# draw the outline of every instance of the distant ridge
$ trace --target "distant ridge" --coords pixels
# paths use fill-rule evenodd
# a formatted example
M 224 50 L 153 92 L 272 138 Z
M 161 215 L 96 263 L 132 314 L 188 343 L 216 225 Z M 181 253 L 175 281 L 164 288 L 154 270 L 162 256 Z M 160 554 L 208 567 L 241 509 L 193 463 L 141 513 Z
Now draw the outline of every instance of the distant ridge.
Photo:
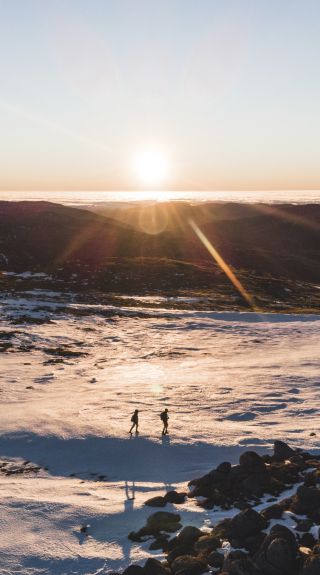
M 163 217 L 163 211 L 166 210 L 166 224 L 162 232 L 157 235 L 150 235 L 141 228 L 140 207 L 131 207 L 120 211 L 106 210 L 101 213 L 65 206 L 49 202 L 14 202 L 0 201 L 0 260 L 2 269 L 22 270 L 40 268 L 52 269 L 66 263 L 71 264 L 75 262 L 94 268 L 103 266 L 111 258 L 167 258 L 198 264 L 211 262 L 211 257 L 196 237 L 188 223 L 190 218 L 194 219 L 208 238 L 234 268 L 304 281 L 320 282 L 320 205 L 282 205 L 274 206 L 263 204 L 210 204 L 194 206 L 187 203 L 175 202 L 144 207 L 144 217 L 146 221 Z

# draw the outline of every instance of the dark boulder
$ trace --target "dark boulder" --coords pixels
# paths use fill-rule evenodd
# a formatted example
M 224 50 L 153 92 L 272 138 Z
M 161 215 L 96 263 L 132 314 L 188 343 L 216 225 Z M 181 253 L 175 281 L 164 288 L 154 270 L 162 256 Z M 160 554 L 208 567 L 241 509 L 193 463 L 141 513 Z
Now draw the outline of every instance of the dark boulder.
M 296 572 L 296 561 L 298 550 L 297 542 L 292 532 L 282 525 L 275 525 L 271 530 L 269 535 L 265 539 L 262 545 L 254 557 L 254 562 L 261 570 L 264 575 L 294 575 Z
M 319 575 L 320 573 L 320 555 L 310 555 L 306 560 L 302 569 L 301 575 Z
M 174 574 L 182 573 L 185 575 L 200 575 L 208 570 L 207 563 L 195 557 L 189 555 L 186 555 L 176 558 L 171 565 L 171 569 Z
M 314 487 L 310 487 L 303 485 L 297 488 L 297 497 L 300 502 L 308 508 L 314 509 L 320 507 L 320 489 Z
M 275 504 L 268 507 L 261 511 L 261 515 L 267 520 L 274 519 L 279 519 L 283 516 L 283 511 L 282 507 L 278 504 Z
M 213 551 L 220 547 L 221 543 L 220 544 L 220 539 L 212 535 L 202 535 L 197 541 L 195 545 L 195 549 L 198 551 Z
M 220 463 L 216 469 L 217 472 L 222 474 L 224 475 L 228 474 L 231 470 L 232 467 L 230 462 L 222 462 L 221 465 Z
M 243 488 L 248 494 L 252 494 L 257 496 L 261 496 L 266 492 L 274 492 L 274 481 L 272 482 L 265 471 L 261 473 L 261 472 L 252 473 L 242 480 L 241 484 Z
M 266 466 L 262 459 L 256 452 L 252 451 L 246 451 L 240 455 L 239 462 L 241 468 L 245 470 L 246 473 L 260 473 L 266 472 Z
M 141 566 L 134 564 L 132 564 L 123 571 L 123 575 L 144 575 L 144 570 Z
M 267 522 L 264 517 L 251 508 L 249 508 L 241 512 L 231 519 L 230 523 L 228 527 L 229 536 L 232 538 L 236 538 L 243 539 L 251 535 L 256 535 L 258 532 L 267 527 Z
M 296 525 L 295 529 L 300 532 L 305 532 L 305 533 L 309 531 L 313 525 L 313 521 L 309 519 L 304 519 L 306 520 L 300 520 Z
M 261 575 L 261 571 L 257 568 L 248 556 L 240 550 L 236 550 L 229 553 L 224 562 L 223 567 L 224 571 L 230 575 Z
M 172 490 L 174 491 L 172 491 L 167 492 L 164 498 L 166 502 L 174 504 L 180 504 L 184 503 L 186 498 L 186 494 L 184 493 L 177 493 L 179 492 Z
M 179 514 L 172 513 L 168 512 L 162 512 L 160 511 L 155 513 L 148 517 L 147 522 L 147 527 L 156 531 L 162 531 L 173 532 L 177 531 L 180 527 L 180 523 L 181 518 Z
M 168 536 L 160 535 L 152 542 L 149 548 L 151 550 L 161 550 L 166 551 L 168 548 Z
M 216 551 L 212 551 L 208 557 L 207 560 L 209 566 L 214 568 L 217 569 L 221 569 L 223 565 L 224 561 L 224 556 L 220 553 Z
M 146 562 L 144 568 L 144 574 L 147 575 L 170 575 L 170 570 L 164 566 L 161 562 L 153 558 L 149 558 Z
M 277 538 L 272 540 L 266 551 L 266 563 L 272 566 L 278 570 L 280 575 L 285 574 L 291 575 L 295 572 L 296 559 L 296 555 L 292 554 L 292 549 L 290 545 L 286 539 Z
M 277 461 L 283 461 L 289 459 L 294 456 L 296 455 L 295 451 L 291 448 L 284 442 L 277 440 L 274 443 L 274 459 Z
M 292 501 L 290 506 L 290 510 L 299 515 L 310 514 L 315 515 L 320 509 L 320 489 L 310 486 L 303 485 L 298 488 L 295 496 L 293 496 Z
M 188 555 L 189 556 L 194 556 L 197 554 L 196 553 L 191 545 L 180 545 L 178 544 L 169 552 L 167 556 L 167 560 L 170 565 L 179 557 Z
M 187 545 L 192 545 L 204 534 L 201 530 L 196 527 L 192 526 L 185 526 L 181 531 L 177 537 L 177 540 L 178 544 Z
M 156 496 L 147 500 L 144 504 L 147 506 L 154 507 L 163 507 L 166 505 L 167 501 L 165 497 L 160 496 Z
M 247 537 L 243 540 L 243 547 L 251 554 L 249 555 L 254 555 L 261 546 L 266 536 L 267 535 L 263 532 L 259 532 L 258 534 Z
M 211 534 L 218 538 L 223 539 L 228 538 L 230 534 L 230 531 L 231 519 L 227 518 L 221 521 L 214 526 L 211 532 Z
M 316 539 L 314 537 L 311 533 L 303 533 L 299 541 L 300 546 L 305 547 L 311 549 L 313 549 L 316 543 Z
M 262 573 L 260 569 L 248 558 L 245 558 L 234 561 L 230 567 L 227 571 L 228 575 L 262 575 Z

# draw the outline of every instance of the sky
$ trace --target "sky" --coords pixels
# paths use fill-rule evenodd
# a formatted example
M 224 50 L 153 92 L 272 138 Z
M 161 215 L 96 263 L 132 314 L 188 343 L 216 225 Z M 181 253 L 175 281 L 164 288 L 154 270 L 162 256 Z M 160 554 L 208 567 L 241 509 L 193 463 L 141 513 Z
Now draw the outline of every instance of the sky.
M 157 150 L 166 166 L 162 178 L 146 184 L 165 189 L 181 190 L 320 189 L 320 73 L 320 0 L 153 0 L 0 0 L 0 190 L 117 190 L 144 189 L 146 183 L 136 169 L 135 158 L 143 151 Z

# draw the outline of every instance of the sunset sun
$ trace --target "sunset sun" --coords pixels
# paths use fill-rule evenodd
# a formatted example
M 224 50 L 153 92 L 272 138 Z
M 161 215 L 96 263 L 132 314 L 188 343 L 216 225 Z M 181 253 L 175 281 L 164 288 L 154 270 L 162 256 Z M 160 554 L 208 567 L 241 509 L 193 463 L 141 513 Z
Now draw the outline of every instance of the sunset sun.
M 155 185 L 160 185 L 168 179 L 169 173 L 169 164 L 168 159 L 165 153 L 162 149 L 153 147 L 147 147 L 140 150 L 135 154 L 133 162 L 133 168 L 135 173 L 141 184 L 150 186 Z

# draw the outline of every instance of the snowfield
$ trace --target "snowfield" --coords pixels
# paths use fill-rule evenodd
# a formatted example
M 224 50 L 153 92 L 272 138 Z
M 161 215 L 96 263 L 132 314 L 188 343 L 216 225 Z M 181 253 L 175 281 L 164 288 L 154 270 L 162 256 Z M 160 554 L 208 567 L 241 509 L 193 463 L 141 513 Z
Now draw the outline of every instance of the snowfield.
M 0 471 L 1 503 L 0 574 L 97 574 L 119 569 L 149 556 L 148 545 L 134 545 L 127 538 L 128 533 L 141 527 L 152 510 L 142 506 L 146 499 L 174 488 L 184 489 L 187 481 L 206 472 L 225 459 L 236 463 L 240 453 L 249 448 L 265 453 L 276 439 L 288 441 L 289 445 L 319 452 L 320 372 L 319 344 L 320 316 L 303 316 L 244 313 L 219 313 L 79 304 L 75 294 L 68 295 L 48 290 L 36 290 L 18 294 L 3 294 L 1 300 L 0 349 L 2 346 L 0 382 L 0 462 L 13 462 L 19 465 L 27 460 L 42 467 L 39 473 L 6 475 Z M 183 524 L 208 525 L 225 516 L 226 512 L 206 511 L 196 506 L 194 499 L 179 507 Z M 136 407 L 140 412 L 140 435 L 131 438 L 128 434 L 131 414 Z M 162 438 L 159 412 L 168 406 L 170 436 Z M 88 537 L 80 533 L 80 527 L 90 525 Z

